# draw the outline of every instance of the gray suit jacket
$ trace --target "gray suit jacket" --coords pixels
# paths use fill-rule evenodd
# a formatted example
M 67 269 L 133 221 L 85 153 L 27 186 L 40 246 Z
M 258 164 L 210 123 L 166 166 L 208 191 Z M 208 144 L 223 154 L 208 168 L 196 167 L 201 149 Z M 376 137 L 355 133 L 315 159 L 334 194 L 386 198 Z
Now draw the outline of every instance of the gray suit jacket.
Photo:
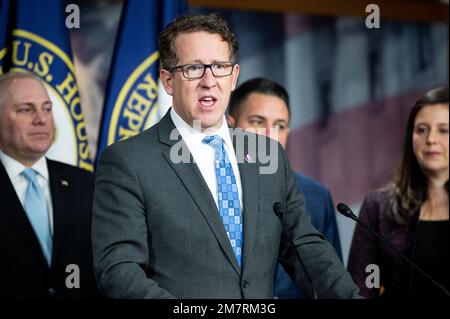
M 92 235 L 95 273 L 100 291 L 107 297 L 120 298 L 272 298 L 274 270 L 277 258 L 305 292 L 311 290 L 305 279 L 305 267 L 312 278 L 315 291 L 322 298 L 346 298 L 357 297 L 358 290 L 336 255 L 333 248 L 311 224 L 310 219 L 304 208 L 304 197 L 299 191 L 282 147 L 275 145 L 278 157 L 278 168 L 274 174 L 259 174 L 260 163 L 255 149 L 244 151 L 238 160 L 243 192 L 243 265 L 239 267 L 209 188 L 195 163 L 173 163 L 170 158 L 171 147 L 185 145 L 183 141 L 172 140 L 168 137 L 175 128 L 168 111 L 166 116 L 155 126 L 136 136 L 109 146 L 102 154 L 97 173 L 94 198 Z M 273 212 L 274 202 L 280 202 L 286 208 L 281 221 Z M 250 154 L 251 162 L 242 160 L 243 154 Z M 272 140 L 264 138 L 265 143 L 277 143 Z

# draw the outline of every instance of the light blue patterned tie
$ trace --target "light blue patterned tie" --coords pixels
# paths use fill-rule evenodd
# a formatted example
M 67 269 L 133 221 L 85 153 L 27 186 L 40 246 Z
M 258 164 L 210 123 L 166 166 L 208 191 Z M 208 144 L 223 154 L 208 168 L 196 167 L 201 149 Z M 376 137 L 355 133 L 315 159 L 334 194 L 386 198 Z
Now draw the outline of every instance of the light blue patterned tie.
M 43 192 L 36 179 L 37 173 L 34 169 L 30 168 L 23 170 L 21 174 L 28 180 L 28 185 L 25 196 L 25 211 L 38 239 L 44 255 L 49 266 L 51 264 L 52 248 L 52 238 L 49 219 L 47 203 Z
M 219 136 L 215 135 L 211 136 L 208 136 L 203 139 L 203 143 L 207 144 L 213 147 L 215 152 L 215 167 L 217 183 L 217 191 L 220 215 L 232 247 L 238 262 L 241 266 L 242 258 L 242 246 L 243 240 L 242 217 L 238 190 L 234 173 L 222 140 Z

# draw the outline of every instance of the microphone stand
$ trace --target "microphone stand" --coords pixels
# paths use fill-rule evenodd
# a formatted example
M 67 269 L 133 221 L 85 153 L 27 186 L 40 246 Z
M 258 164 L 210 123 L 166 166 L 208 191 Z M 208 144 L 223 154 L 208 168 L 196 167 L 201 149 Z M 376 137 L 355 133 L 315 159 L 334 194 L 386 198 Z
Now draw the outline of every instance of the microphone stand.
M 389 241 L 365 224 L 359 220 L 359 219 L 351 210 L 348 206 L 340 202 L 337 206 L 337 210 L 343 215 L 355 221 L 365 229 L 374 235 L 388 246 L 398 255 L 416 270 L 438 287 L 449 297 L 449 293 L 444 286 L 440 284 L 424 271 L 416 264 L 405 255 L 396 247 Z

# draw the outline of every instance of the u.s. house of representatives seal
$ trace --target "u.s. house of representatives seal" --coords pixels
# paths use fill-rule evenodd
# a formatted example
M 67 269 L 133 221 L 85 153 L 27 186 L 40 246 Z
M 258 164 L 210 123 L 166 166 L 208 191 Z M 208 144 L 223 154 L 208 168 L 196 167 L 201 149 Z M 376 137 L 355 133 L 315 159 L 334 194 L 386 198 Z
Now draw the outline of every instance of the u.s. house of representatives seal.
M 157 119 L 158 83 L 157 76 L 151 69 L 156 67 L 156 63 L 158 60 L 159 54 L 156 50 L 138 66 L 131 74 L 121 89 L 119 94 L 115 102 L 109 126 L 107 141 L 108 145 L 114 143 L 115 141 L 125 139 L 134 135 L 151 126 Z

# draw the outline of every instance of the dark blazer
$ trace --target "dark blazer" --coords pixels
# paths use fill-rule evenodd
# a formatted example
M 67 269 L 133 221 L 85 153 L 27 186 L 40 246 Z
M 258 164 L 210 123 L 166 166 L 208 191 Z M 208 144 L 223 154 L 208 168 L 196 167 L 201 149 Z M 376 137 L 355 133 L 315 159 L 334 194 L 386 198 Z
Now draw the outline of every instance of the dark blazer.
M 273 155 L 278 155 L 277 168 L 273 174 L 261 174 L 259 169 L 264 166 L 257 157 L 257 149 L 248 148 L 244 142 L 244 152 L 236 150 L 243 191 L 243 265 L 239 267 L 220 217 L 217 207 L 208 187 L 195 163 L 176 163 L 171 160 L 171 150 L 175 153 L 186 145 L 177 132 L 168 112 L 158 124 L 140 134 L 112 145 L 105 150 L 101 156 L 96 179 L 93 214 L 93 238 L 94 268 L 100 291 L 107 297 L 118 298 L 273 298 L 273 277 L 277 258 L 293 276 L 299 286 L 307 290 L 304 272 L 306 268 L 314 279 L 314 285 L 319 296 L 325 298 L 347 298 L 356 297 L 358 291 L 330 244 L 311 226 L 309 214 L 305 212 L 303 195 L 299 191 L 282 147 L 276 142 L 265 137 L 259 137 L 274 148 Z M 280 202 L 285 208 L 281 221 L 273 212 L 273 204 Z M 237 144 L 243 141 L 239 135 L 235 140 Z M 300 255 L 305 267 L 301 267 Z
M 295 173 L 297 184 L 300 190 L 305 195 L 305 202 L 306 210 L 311 216 L 312 225 L 320 232 L 324 235 L 327 240 L 332 244 L 341 260 L 342 256 L 339 235 L 335 215 L 334 207 L 331 195 L 328 189 L 313 179 L 299 173 Z M 303 298 L 304 296 L 286 272 L 282 266 L 278 263 L 275 270 L 274 289 L 274 294 L 277 298 L 292 299 Z
M 379 296 L 380 290 L 376 288 L 367 288 L 365 281 L 369 273 L 366 273 L 366 267 L 370 264 L 374 264 L 379 266 L 381 283 L 385 290 L 386 295 L 397 296 L 404 294 L 404 278 L 405 272 L 404 263 L 400 257 L 390 248 L 360 226 L 356 225 L 355 232 L 353 238 L 347 267 L 353 278 L 359 287 L 362 295 L 367 298 L 375 298 Z M 364 200 L 359 215 L 360 220 L 379 233 L 395 245 L 402 252 L 406 254 L 411 241 L 412 231 L 411 225 L 416 224 L 417 216 L 409 224 L 400 225 L 387 217 L 386 212 L 389 198 L 388 191 L 375 191 L 368 194 Z
M 51 195 L 52 199 L 54 228 L 53 241 L 53 252 L 51 268 L 47 265 L 36 236 L 6 171 L 0 161 L 0 249 L 2 256 L 0 260 L 0 299 L 7 298 L 93 298 L 97 292 L 92 269 L 91 230 L 91 217 L 94 180 L 94 175 L 79 168 L 47 159 Z M 80 288 L 66 288 L 66 279 L 73 283 L 69 275 L 74 274 L 73 270 L 66 273 L 66 267 L 71 264 L 79 266 L 80 282 Z

